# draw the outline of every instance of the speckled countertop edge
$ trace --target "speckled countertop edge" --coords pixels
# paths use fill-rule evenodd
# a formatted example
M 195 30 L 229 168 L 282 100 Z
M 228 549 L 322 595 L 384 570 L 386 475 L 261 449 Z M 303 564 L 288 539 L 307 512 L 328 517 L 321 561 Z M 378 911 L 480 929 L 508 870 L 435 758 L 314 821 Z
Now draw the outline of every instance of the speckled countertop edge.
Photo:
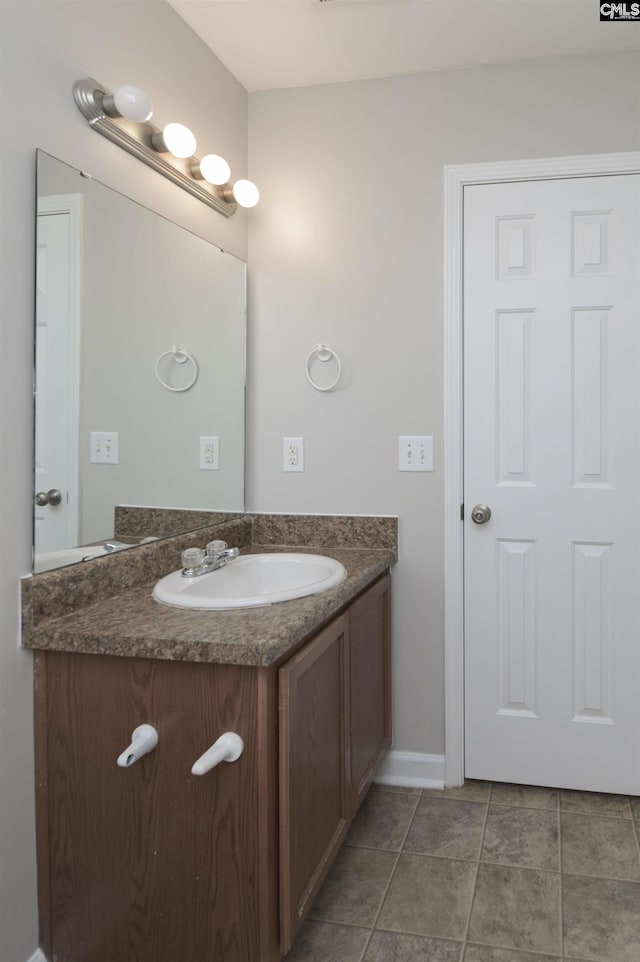
M 259 666 L 268 666 L 279 662 L 342 610 L 362 591 L 390 568 L 395 559 L 393 550 L 342 548 L 323 552 L 340 561 L 347 568 L 347 578 L 338 586 L 310 597 L 261 607 L 220 611 L 188 610 L 161 605 L 151 597 L 153 583 L 135 586 L 64 615 L 45 619 L 33 627 L 23 641 L 25 647 L 36 649 L 201 662 Z M 254 545 L 248 551 L 275 550 L 277 546 L 271 544 L 262 548 Z

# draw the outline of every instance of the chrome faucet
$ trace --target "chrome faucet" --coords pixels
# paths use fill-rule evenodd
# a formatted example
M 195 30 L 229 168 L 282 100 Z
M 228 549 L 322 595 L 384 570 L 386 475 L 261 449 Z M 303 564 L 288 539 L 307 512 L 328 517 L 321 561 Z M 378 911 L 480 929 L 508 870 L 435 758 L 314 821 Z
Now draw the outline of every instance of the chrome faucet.
M 206 549 L 192 548 L 186 549 L 182 554 L 182 561 L 183 565 L 182 576 L 189 578 L 196 577 L 216 570 L 224 566 L 230 560 L 237 558 L 239 554 L 239 548 L 228 548 L 225 541 L 215 540 L 207 544 Z

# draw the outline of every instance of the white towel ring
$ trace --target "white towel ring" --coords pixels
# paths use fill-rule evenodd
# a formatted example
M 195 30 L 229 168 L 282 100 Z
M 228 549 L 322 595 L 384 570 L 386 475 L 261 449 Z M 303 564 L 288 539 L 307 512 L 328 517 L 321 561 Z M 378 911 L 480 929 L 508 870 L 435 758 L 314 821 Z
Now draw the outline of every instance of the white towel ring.
M 159 356 L 155 366 L 155 371 L 156 377 L 160 384 L 166 389 L 172 392 L 179 393 L 189 390 L 197 381 L 199 372 L 197 363 L 195 359 L 192 355 L 174 345 L 170 350 L 166 351 Z M 163 359 L 169 355 L 173 356 L 174 361 L 178 364 L 183 364 L 190 362 L 193 366 L 193 377 L 187 384 L 181 387 L 174 387 L 165 382 L 160 374 L 160 365 Z
M 337 385 L 341 377 L 342 367 L 340 359 L 335 351 L 325 345 L 320 344 L 308 356 L 306 364 L 306 375 L 309 382 L 316 390 L 323 392 L 328 392 L 333 390 Z M 327 362 L 333 359 L 337 365 L 337 374 L 334 381 L 327 386 L 322 386 L 318 384 L 313 380 L 310 369 L 311 363 L 314 357 L 323 362 Z

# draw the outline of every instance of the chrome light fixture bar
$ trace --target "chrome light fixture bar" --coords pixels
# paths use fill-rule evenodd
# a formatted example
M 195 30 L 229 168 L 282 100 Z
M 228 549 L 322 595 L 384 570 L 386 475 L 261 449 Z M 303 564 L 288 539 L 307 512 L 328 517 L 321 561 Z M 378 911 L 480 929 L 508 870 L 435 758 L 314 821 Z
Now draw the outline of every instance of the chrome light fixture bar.
M 224 216 L 229 218 L 237 211 L 232 185 L 215 186 L 202 179 L 194 179 L 193 168 L 198 172 L 200 161 L 195 157 L 179 158 L 169 153 L 160 153 L 153 143 L 160 144 L 163 132 L 147 121 L 134 122 L 121 115 L 114 107 L 114 95 L 94 79 L 90 78 L 76 82 L 73 92 L 76 105 L 88 121 L 89 126 Z

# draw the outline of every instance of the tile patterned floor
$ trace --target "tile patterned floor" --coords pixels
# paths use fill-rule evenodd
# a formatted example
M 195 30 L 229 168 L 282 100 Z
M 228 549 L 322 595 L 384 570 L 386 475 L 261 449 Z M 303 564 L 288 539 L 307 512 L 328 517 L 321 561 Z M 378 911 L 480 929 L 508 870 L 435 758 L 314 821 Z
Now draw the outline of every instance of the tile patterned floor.
M 345 843 L 288 957 L 288 962 L 580 962 L 640 962 L 640 798 L 479 782 L 470 782 L 461 788 L 441 791 L 373 786 L 358 814 Z

